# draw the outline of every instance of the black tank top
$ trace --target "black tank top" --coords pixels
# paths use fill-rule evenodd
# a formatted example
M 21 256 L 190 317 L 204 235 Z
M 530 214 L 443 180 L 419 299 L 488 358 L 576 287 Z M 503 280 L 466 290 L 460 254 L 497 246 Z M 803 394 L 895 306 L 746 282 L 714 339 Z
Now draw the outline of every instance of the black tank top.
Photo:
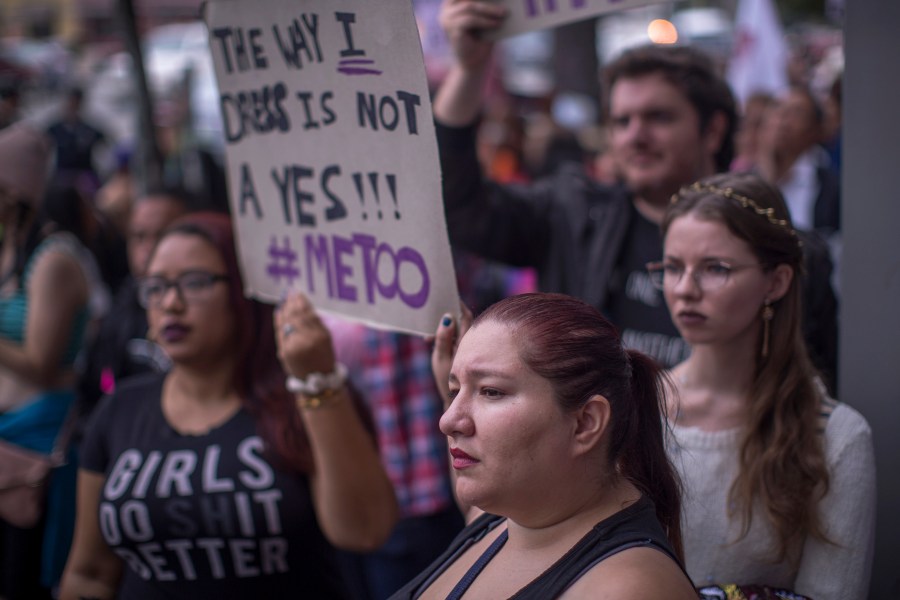
M 595 565 L 611 555 L 633 547 L 653 547 L 665 553 L 684 570 L 676 556 L 656 516 L 654 504 L 645 496 L 635 503 L 595 525 L 585 536 L 551 567 L 510 598 L 517 600 L 546 600 L 557 597 Z M 495 527 L 505 521 L 504 517 L 488 514 L 484 514 L 463 529 L 447 550 L 421 574 L 391 596 L 389 600 L 414 600 L 462 554 Z

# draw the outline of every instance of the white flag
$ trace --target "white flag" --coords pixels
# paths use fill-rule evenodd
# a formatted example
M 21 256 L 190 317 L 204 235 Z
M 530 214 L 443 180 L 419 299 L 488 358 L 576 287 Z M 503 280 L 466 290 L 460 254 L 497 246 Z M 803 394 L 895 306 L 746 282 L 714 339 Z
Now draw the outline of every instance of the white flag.
M 788 48 L 779 18 L 772 0 L 739 0 L 736 18 L 734 45 L 731 60 L 728 69 L 727 77 L 737 100 L 742 107 L 747 97 L 756 92 L 767 92 L 777 96 L 788 88 L 787 75 Z

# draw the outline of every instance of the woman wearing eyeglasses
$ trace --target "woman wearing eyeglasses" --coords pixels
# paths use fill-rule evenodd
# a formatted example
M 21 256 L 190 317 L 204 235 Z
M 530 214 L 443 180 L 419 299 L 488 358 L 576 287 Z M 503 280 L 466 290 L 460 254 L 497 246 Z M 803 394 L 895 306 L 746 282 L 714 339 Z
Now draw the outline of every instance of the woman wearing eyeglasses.
M 662 289 L 676 327 L 693 349 L 689 358 L 670 371 L 678 393 L 672 396 L 669 411 L 673 437 L 669 452 L 684 482 L 684 547 L 687 570 L 697 586 L 753 585 L 790 590 L 816 600 L 861 599 L 867 595 L 874 540 L 874 461 L 870 429 L 864 418 L 851 407 L 830 399 L 812 366 L 801 333 L 800 279 L 803 250 L 778 190 L 754 175 L 725 174 L 701 180 L 674 196 L 663 222 L 664 260 L 648 266 L 652 279 Z
M 374 445 L 344 384 L 345 373 L 335 362 L 329 335 L 304 296 L 290 296 L 273 316 L 272 307 L 244 298 L 229 218 L 223 215 L 197 214 L 182 218 L 164 234 L 152 254 L 146 277 L 139 282 L 139 296 L 148 313 L 149 335 L 168 353 L 173 365 L 168 375 L 149 375 L 123 382 L 96 410 L 83 445 L 75 539 L 62 586 L 62 598 L 276 598 L 286 594 L 312 598 L 340 598 L 345 596 L 331 556 L 331 545 L 360 550 L 373 549 L 388 536 L 396 517 L 396 502 Z

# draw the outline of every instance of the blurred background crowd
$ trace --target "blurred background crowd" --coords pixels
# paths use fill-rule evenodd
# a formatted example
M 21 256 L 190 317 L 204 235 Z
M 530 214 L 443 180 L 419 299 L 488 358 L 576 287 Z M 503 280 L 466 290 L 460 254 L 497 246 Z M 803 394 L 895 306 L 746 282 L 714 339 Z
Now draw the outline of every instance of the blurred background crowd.
M 825 113 L 821 141 L 832 142 L 839 122 L 839 82 L 843 64 L 840 2 L 797 0 L 778 2 L 774 31 L 748 31 L 739 23 L 737 0 L 668 2 L 629 10 L 554 30 L 521 35 L 504 42 L 497 63 L 495 99 L 483 127 L 484 156 L 496 173 L 507 178 L 530 177 L 552 169 L 553 161 L 578 155 L 591 162 L 600 177 L 615 177 L 603 160 L 604 140 L 599 99 L 599 69 L 625 48 L 647 42 L 689 44 L 709 50 L 725 72 L 750 37 L 759 37 L 784 64 L 785 77 L 763 83 L 773 96 L 791 84 L 809 85 Z M 0 125 L 24 116 L 45 121 L 58 117 L 66 90 L 74 85 L 86 89 L 81 115 L 106 136 L 92 158 L 102 180 L 121 169 L 138 131 L 139 86 L 135 86 L 133 61 L 123 32 L 121 2 L 94 0 L 8 0 L 0 4 L 0 95 Z M 199 144 L 221 163 L 224 144 L 215 78 L 204 25 L 199 19 L 199 0 L 141 0 L 132 7 L 136 30 L 141 39 L 144 67 L 157 127 L 177 129 L 182 143 Z M 450 61 L 446 43 L 437 22 L 438 0 L 414 0 L 429 78 L 436 86 Z
M 840 108 L 843 65 L 842 0 L 783 0 L 779 2 L 681 1 L 642 6 L 551 30 L 520 35 L 502 42 L 496 55 L 488 104 L 479 131 L 480 155 L 491 178 L 504 182 L 533 180 L 565 161 L 581 161 L 598 181 L 614 181 L 617 176 L 607 149 L 599 72 L 624 49 L 651 41 L 663 44 L 687 44 L 705 49 L 729 78 L 743 113 L 734 170 L 759 170 L 776 182 L 796 158 L 815 148 L 816 160 L 837 176 L 840 171 Z M 198 0 L 49 0 L 41 1 L 7 0 L 0 5 L 0 127 L 24 118 L 51 132 L 57 144 L 68 135 L 71 156 L 57 155 L 57 169 L 75 174 L 83 201 L 88 230 L 111 228 L 113 236 L 124 233 L 131 196 L 158 183 L 180 187 L 194 195 L 195 207 L 225 210 L 224 139 L 215 75 Z M 452 58 L 437 20 L 440 0 L 414 0 L 429 82 L 436 89 Z M 478 285 L 523 291 L 534 287 L 531 273 L 488 268 Z M 831 242 L 836 293 L 840 262 L 839 215 L 801 226 L 818 229 Z M 786 114 L 785 101 L 791 88 L 810 92 L 796 103 L 800 121 Z M 771 158 L 788 146 L 792 157 L 776 168 Z M 139 40 L 143 75 L 135 67 L 132 39 Z M 100 260 L 107 282 L 115 288 L 119 277 Z M 147 127 L 154 129 L 153 144 L 148 145 Z

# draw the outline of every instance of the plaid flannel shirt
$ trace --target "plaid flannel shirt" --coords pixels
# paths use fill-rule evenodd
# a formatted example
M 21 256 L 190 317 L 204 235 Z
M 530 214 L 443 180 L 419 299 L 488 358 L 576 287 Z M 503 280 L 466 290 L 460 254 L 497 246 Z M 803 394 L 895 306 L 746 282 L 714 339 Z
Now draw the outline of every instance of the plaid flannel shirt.
M 430 362 L 430 349 L 423 339 L 416 336 L 372 329 L 358 324 L 329 317 L 325 319 L 333 337 L 337 359 L 348 367 L 350 377 L 371 412 L 375 425 L 381 460 L 394 487 L 402 517 L 425 516 L 441 511 L 452 504 L 446 437 L 439 431 L 438 422 L 443 410 L 442 402 L 433 380 Z

